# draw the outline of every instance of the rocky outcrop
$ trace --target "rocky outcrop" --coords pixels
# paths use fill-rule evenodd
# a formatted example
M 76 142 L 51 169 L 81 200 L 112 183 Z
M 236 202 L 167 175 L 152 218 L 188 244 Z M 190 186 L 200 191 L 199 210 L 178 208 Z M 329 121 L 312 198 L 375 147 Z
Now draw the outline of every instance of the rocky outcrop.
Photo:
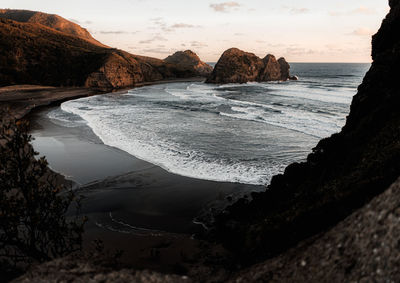
M 265 81 L 285 81 L 291 78 L 289 72 L 290 66 L 283 57 L 278 60 L 272 55 L 268 55 L 262 59 L 252 53 L 245 52 L 236 48 L 232 48 L 227 50 L 226 50 L 218 61 L 213 71 L 206 81 L 208 83 L 215 83 L 219 84 L 230 83 L 244 83 L 254 81 L 260 82 Z
M 95 45 L 106 47 L 106 46 L 94 39 L 88 31 L 80 26 L 57 15 L 33 11 L 25 10 L 0 9 L 0 18 L 10 19 L 15 21 L 20 22 L 35 24 L 40 24 L 72 36 L 75 36 L 85 40 Z
M 213 265 L 211 271 L 205 266 L 197 266 L 185 276 L 161 274 L 153 271 L 139 271 L 126 267 L 122 269 L 113 267 L 115 260 L 103 263 L 94 257 L 81 259 L 74 255 L 35 266 L 30 271 L 11 282 L 138 282 L 400 282 L 399 264 L 400 256 L 398 241 L 400 236 L 400 228 L 398 224 L 400 220 L 400 178 L 383 193 L 377 196 L 367 205 L 353 213 L 343 221 L 325 233 L 313 237 L 300 243 L 295 247 L 278 256 L 244 269 L 233 272 L 226 272 Z
M 213 69 L 211 66 L 200 60 L 200 59 L 197 55 L 197 54 L 190 50 L 185 50 L 187 51 L 178 51 L 164 59 L 165 62 L 175 64 L 183 69 L 187 69 L 188 71 L 198 75 L 198 76 L 202 76 L 206 77 L 210 75 Z
M 167 275 L 156 272 L 146 270 L 140 271 L 141 270 L 121 269 L 117 270 L 90 263 L 88 259 L 82 260 L 69 256 L 69 257 L 59 259 L 37 266 L 22 276 L 12 281 L 13 283 L 33 282 L 83 282 L 81 283 L 92 282 L 94 283 L 99 282 L 131 282 L 154 283 L 188 283 L 192 282 L 188 277 L 176 275 Z
M 116 49 L 108 48 L 101 44 L 93 41 L 87 31 L 72 23 L 58 16 L 29 11 L 13 10 L 1 10 L 0 15 L 0 86 L 16 84 L 33 84 L 53 86 L 82 86 L 105 89 L 131 87 L 146 82 L 182 78 L 197 77 L 205 74 L 207 67 L 197 56 L 186 52 L 186 61 L 175 63 L 173 59 L 167 61 L 148 57 L 135 55 Z M 17 21 L 3 18 L 6 17 L 19 20 Z
M 242 199 L 228 208 L 216 218 L 213 232 L 208 235 L 220 242 L 240 256 L 241 260 L 246 263 L 254 262 L 277 254 L 296 244 L 302 239 L 322 231 L 338 222 L 382 192 L 399 176 L 400 168 L 400 89 L 397 79 L 400 75 L 400 32 L 400 0 L 390 0 L 391 11 L 384 20 L 378 33 L 373 37 L 372 52 L 373 63 L 352 101 L 351 110 L 346 123 L 341 132 L 320 141 L 304 163 L 295 163 L 287 167 L 284 174 L 275 176 L 265 192 L 252 194 L 252 200 Z
M 400 249 L 398 240 L 400 236 L 400 208 L 400 178 L 382 194 L 376 197 L 367 205 L 355 212 L 325 234 L 316 236 L 310 241 L 304 241 L 294 248 L 283 254 L 244 270 L 234 276 L 229 282 L 400 282 L 400 268 L 398 264 L 400 260 Z

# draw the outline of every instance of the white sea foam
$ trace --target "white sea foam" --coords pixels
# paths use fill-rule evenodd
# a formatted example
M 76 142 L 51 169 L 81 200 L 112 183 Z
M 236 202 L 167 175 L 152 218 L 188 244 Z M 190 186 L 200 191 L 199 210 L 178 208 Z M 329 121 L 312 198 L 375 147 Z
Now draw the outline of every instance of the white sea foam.
M 90 98 L 82 98 L 84 99 L 66 102 L 61 105 L 62 110 L 68 112 L 78 115 L 85 119 L 96 135 L 106 144 L 123 150 L 139 158 L 160 166 L 173 173 L 195 178 L 219 181 L 235 182 L 253 184 L 259 185 L 268 182 L 272 176 L 282 171 L 286 164 L 251 164 L 242 162 L 234 163 L 228 163 L 221 160 L 211 160 L 204 156 L 204 154 L 195 150 L 188 149 L 165 138 L 152 131 L 144 126 L 140 127 L 130 128 L 125 118 L 129 117 L 129 113 L 140 109 L 130 106 L 123 106 L 98 109 Z
M 308 84 L 303 82 L 292 82 L 288 83 L 261 83 L 233 84 L 217 86 L 200 83 L 178 83 L 139 88 L 128 91 L 126 95 L 118 96 L 97 96 L 65 102 L 61 106 L 62 111 L 81 117 L 99 138 L 106 144 L 123 150 L 137 157 L 162 167 L 171 172 L 189 177 L 219 181 L 236 182 L 260 185 L 268 183 L 272 176 L 283 171 L 286 165 L 305 157 L 318 138 L 325 137 L 337 131 L 344 125 L 345 117 L 351 98 L 347 91 L 333 95 L 326 89 L 310 89 Z M 65 115 L 54 115 L 53 119 L 65 120 Z

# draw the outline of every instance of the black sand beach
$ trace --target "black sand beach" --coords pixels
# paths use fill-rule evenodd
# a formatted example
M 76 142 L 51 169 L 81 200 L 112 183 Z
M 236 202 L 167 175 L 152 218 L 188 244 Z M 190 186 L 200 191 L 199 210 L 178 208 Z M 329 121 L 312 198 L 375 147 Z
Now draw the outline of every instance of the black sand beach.
M 238 196 L 248 192 L 261 190 L 265 187 L 231 183 L 225 183 L 189 178 L 170 173 L 157 166 L 136 158 L 118 149 L 104 145 L 98 137 L 85 125 L 77 127 L 65 127 L 60 124 L 55 124 L 46 114 L 55 107 L 45 107 L 26 116 L 31 122 L 32 129 L 31 133 L 35 139 L 33 143 L 34 147 L 41 155 L 45 155 L 52 169 L 79 184 L 81 192 L 85 197 L 82 207 L 82 213 L 89 218 L 85 231 L 85 243 L 89 244 L 93 239 L 99 238 L 103 240 L 106 246 L 110 246 L 121 249 L 131 255 L 138 252 L 139 247 L 148 253 L 148 249 L 143 247 L 155 245 L 160 241 L 165 241 L 165 236 L 177 243 L 191 241 L 187 236 L 184 241 L 181 234 L 189 235 L 204 228 L 193 220 L 199 215 L 210 209 L 228 204 L 227 196 Z M 170 249 L 175 253 L 186 244 L 179 248 L 175 247 Z M 131 262 L 132 257 L 128 256 Z

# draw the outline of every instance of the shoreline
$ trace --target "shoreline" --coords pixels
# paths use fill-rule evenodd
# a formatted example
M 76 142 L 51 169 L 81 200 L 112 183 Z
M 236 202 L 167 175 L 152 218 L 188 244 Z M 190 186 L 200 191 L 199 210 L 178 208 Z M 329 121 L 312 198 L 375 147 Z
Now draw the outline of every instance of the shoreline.
M 117 148 L 104 144 L 87 125 L 75 127 L 65 127 L 60 123 L 55 124 L 46 114 L 54 107 L 44 109 L 38 109 L 27 116 L 32 124 L 31 135 L 36 138 L 33 143 L 35 150 L 39 151 L 41 155 L 46 155 L 52 170 L 77 183 L 84 194 L 90 195 L 99 202 L 104 204 L 100 206 L 91 201 L 89 212 L 95 214 L 99 211 L 103 212 L 110 207 L 125 207 L 124 218 L 128 218 L 126 211 L 136 214 L 135 210 L 147 220 L 143 221 L 142 217 L 137 216 L 137 221 L 133 226 L 138 226 L 137 222 L 142 223 L 143 228 L 159 230 L 170 232 L 185 232 L 192 233 L 191 228 L 196 227 L 191 224 L 197 215 L 204 212 L 202 207 L 227 205 L 236 198 L 250 192 L 263 190 L 265 186 L 226 182 L 222 182 L 188 177 L 172 173 L 161 167 L 141 159 Z M 171 228 L 169 230 L 159 217 L 154 217 L 149 215 L 165 216 L 170 219 Z M 118 191 L 126 196 L 121 198 L 113 194 Z M 138 196 L 128 202 L 133 195 Z M 144 199 L 149 201 L 138 201 L 138 199 Z M 231 201 L 225 201 L 228 196 Z M 131 210 L 133 202 L 135 209 Z
M 128 90 L 145 86 L 181 82 L 198 82 L 206 79 L 202 77 L 190 77 L 192 78 L 176 79 L 172 79 L 138 83 L 134 86 L 118 89 L 113 89 L 105 90 L 82 87 L 59 87 L 36 85 L 13 85 L 0 87 L 0 111 L 7 112 L 12 115 L 17 119 L 23 118 L 33 110 L 45 106 L 58 105 L 65 101 L 96 95 L 111 93 L 117 94 Z
M 74 156 L 83 156 L 83 159 L 97 165 L 107 165 L 99 170 L 90 170 L 99 173 L 112 169 L 118 171 L 118 164 L 137 166 L 136 169 L 103 176 L 83 186 L 81 190 L 87 197 L 83 205 L 82 215 L 88 215 L 90 220 L 85 227 L 83 246 L 85 250 L 91 249 L 94 239 L 101 239 L 108 250 L 114 250 L 119 249 L 125 251 L 122 260 L 125 264 L 139 268 L 146 268 L 163 272 L 174 272 L 176 266 L 186 261 L 187 256 L 197 258 L 198 253 L 203 253 L 202 249 L 203 241 L 192 238 L 192 234 L 204 229 L 200 223 L 194 223 L 195 217 L 209 212 L 219 206 L 231 204 L 235 199 L 227 199 L 230 193 L 248 190 L 242 189 L 256 186 L 233 183 L 227 183 L 203 180 L 180 176 L 166 171 L 160 167 L 141 160 L 119 149 L 107 146 L 98 139 L 82 138 L 78 132 L 70 132 L 70 128 L 65 128 L 47 121 L 42 131 L 54 136 L 60 146 L 78 149 Z M 34 127 L 38 120 L 37 115 L 64 101 L 90 95 L 93 90 L 83 89 L 64 89 L 45 88 L 47 89 L 23 90 L 25 101 L 19 96 L 15 101 L 29 106 L 28 111 L 17 112 L 20 116 L 28 119 Z M 53 96 L 39 104 L 33 104 L 29 97 L 33 91 L 34 96 L 40 96 L 58 90 L 60 94 L 70 92 L 68 96 L 60 95 Z M 74 167 L 78 171 L 85 167 L 92 168 L 85 163 Z M 52 172 L 60 172 L 54 168 L 53 164 L 49 161 Z M 0 100 L 0 108 L 4 103 L 4 95 Z M 98 160 L 108 160 L 102 163 Z M 60 176 L 65 176 L 61 171 Z

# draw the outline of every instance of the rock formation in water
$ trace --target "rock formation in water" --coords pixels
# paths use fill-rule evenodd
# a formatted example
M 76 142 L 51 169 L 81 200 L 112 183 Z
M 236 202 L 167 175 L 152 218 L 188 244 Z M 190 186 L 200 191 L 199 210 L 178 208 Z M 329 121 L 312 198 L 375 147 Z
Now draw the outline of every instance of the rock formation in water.
M 294 79 L 296 78 L 289 75 L 290 66 L 283 57 L 278 60 L 271 54 L 262 59 L 252 53 L 245 52 L 236 48 L 231 48 L 224 52 L 218 61 L 213 71 L 206 81 L 208 83 L 215 83 L 219 84 L 230 83 L 244 83 L 254 81 L 258 82 L 267 81 L 285 81 L 289 79 Z
M 197 56 L 195 60 L 180 64 L 143 56 L 134 55 L 121 50 L 106 47 L 92 38 L 90 34 L 83 28 L 56 15 L 49 15 L 44 13 L 21 10 L 0 10 L 0 86 L 16 84 L 37 84 L 53 86 L 83 86 L 95 88 L 117 88 L 130 87 L 145 82 L 169 79 L 204 76 L 206 68 Z
M 211 74 L 213 68 L 209 65 L 200 60 L 200 59 L 197 54 L 190 50 L 185 50 L 187 51 L 178 51 L 164 59 L 165 62 L 169 63 L 174 64 L 193 73 L 197 73 L 196 72 L 202 76 L 206 77 Z
M 294 245 L 300 240 L 323 231 L 338 222 L 382 192 L 400 176 L 400 86 L 396 80 L 400 75 L 400 0 L 390 0 L 391 9 L 377 34 L 372 37 L 372 53 L 373 63 L 352 101 L 351 110 L 346 123 L 341 132 L 319 142 L 305 162 L 290 164 L 283 174 L 275 176 L 265 192 L 252 194 L 252 200 L 242 199 L 230 206 L 216 218 L 213 231 L 210 235 L 240 256 L 243 261 L 248 263 L 272 256 Z M 233 62 L 255 62 L 240 65 L 247 66 L 256 66 L 258 61 L 252 56 L 240 54 Z M 245 81 L 233 71 L 225 76 L 233 79 L 227 80 Z M 246 78 L 256 78 L 256 73 L 251 69 L 247 69 Z M 223 61 L 227 67 L 231 61 Z M 239 51 L 228 51 L 237 54 Z M 220 72 L 220 66 L 215 71 Z

